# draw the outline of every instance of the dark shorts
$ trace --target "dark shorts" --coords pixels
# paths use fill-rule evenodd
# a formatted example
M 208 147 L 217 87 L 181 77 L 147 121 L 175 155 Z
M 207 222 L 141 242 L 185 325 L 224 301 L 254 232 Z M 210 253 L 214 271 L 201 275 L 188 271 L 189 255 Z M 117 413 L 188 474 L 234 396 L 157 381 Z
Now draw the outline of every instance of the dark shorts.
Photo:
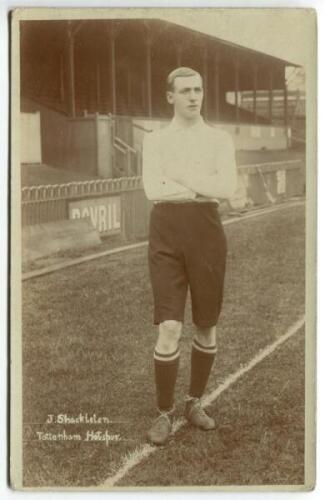
M 149 259 L 149 268 L 154 300 L 154 323 L 158 324 L 166 320 L 175 320 L 183 322 L 187 292 L 189 287 L 191 295 L 193 322 L 200 327 L 209 327 L 216 324 L 221 310 L 227 249 L 226 240 L 220 219 L 217 204 L 213 202 L 187 202 L 185 203 L 159 203 L 154 205 L 151 213 L 150 222 L 148 255 Z

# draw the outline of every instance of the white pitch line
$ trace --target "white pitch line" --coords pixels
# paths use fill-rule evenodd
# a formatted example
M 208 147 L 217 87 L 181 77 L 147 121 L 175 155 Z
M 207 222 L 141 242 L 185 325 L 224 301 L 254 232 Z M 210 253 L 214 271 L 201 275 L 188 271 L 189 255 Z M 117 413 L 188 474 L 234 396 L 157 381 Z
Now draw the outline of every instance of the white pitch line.
M 256 217 L 261 216 L 282 210 L 283 209 L 296 207 L 305 204 L 305 200 L 298 201 L 292 202 L 281 204 L 283 205 L 278 205 L 261 209 L 257 209 L 249 213 L 236 217 L 229 218 L 222 222 L 223 225 L 230 225 L 230 224 Z
M 37 270 L 26 272 L 22 274 L 22 281 L 38 277 L 55 272 L 60 271 L 66 268 L 81 264 L 103 257 L 112 255 L 126 251 L 148 246 L 148 241 L 145 241 L 115 248 L 73 259 L 45 267 Z M 284 209 L 299 206 L 305 203 L 303 199 L 298 201 L 289 202 L 279 205 L 255 210 L 251 213 L 246 214 L 228 219 L 222 222 L 224 226 L 249 219 L 264 215 Z
M 227 377 L 226 380 L 213 391 L 203 399 L 202 403 L 203 407 L 207 406 L 214 402 L 218 397 L 240 378 L 275 351 L 283 343 L 299 331 L 304 324 L 305 320 L 304 316 L 298 320 L 281 336 L 275 341 L 263 349 L 253 358 L 246 364 L 242 366 L 239 370 Z M 120 466 L 115 473 L 115 474 L 107 478 L 101 485 L 103 487 L 113 487 L 121 479 L 133 468 L 159 449 L 158 447 L 148 444 L 144 444 L 128 454 L 123 458 Z M 174 434 L 188 422 L 185 418 L 179 418 L 174 422 L 173 427 L 172 434 Z

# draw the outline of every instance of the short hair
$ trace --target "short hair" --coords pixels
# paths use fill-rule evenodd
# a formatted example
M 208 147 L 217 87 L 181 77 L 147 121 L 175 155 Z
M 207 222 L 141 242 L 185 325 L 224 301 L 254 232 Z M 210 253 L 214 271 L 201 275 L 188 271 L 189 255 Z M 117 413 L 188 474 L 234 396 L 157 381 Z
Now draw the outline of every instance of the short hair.
M 196 75 L 200 76 L 200 77 L 202 81 L 202 77 L 199 72 L 188 67 L 179 67 L 171 71 L 167 77 L 166 83 L 166 87 L 167 91 L 172 91 L 174 87 L 174 82 L 177 77 L 185 77 L 196 76 Z

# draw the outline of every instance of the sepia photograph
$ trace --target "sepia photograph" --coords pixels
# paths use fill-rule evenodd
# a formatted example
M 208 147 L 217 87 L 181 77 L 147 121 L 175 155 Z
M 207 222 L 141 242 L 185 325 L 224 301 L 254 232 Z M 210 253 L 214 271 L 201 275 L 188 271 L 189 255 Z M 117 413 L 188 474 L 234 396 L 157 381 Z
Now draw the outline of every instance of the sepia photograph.
M 11 344 L 10 437 L 11 487 L 22 490 L 244 490 L 300 491 L 314 489 L 315 477 L 316 112 L 316 11 L 302 8 L 252 9 L 198 8 L 24 9 L 11 12 L 11 275 L 10 326 Z

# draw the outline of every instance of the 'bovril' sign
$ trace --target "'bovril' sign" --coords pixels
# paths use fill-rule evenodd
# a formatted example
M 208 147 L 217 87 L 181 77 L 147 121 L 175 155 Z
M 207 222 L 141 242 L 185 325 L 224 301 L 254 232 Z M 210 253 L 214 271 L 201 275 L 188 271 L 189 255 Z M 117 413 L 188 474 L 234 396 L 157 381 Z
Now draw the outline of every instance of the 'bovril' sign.
M 111 234 L 115 234 L 121 232 L 121 201 L 120 196 L 111 196 L 109 197 L 105 197 L 73 201 L 69 203 L 69 219 L 81 218 L 86 217 L 90 217 L 93 225 L 100 233 Z

